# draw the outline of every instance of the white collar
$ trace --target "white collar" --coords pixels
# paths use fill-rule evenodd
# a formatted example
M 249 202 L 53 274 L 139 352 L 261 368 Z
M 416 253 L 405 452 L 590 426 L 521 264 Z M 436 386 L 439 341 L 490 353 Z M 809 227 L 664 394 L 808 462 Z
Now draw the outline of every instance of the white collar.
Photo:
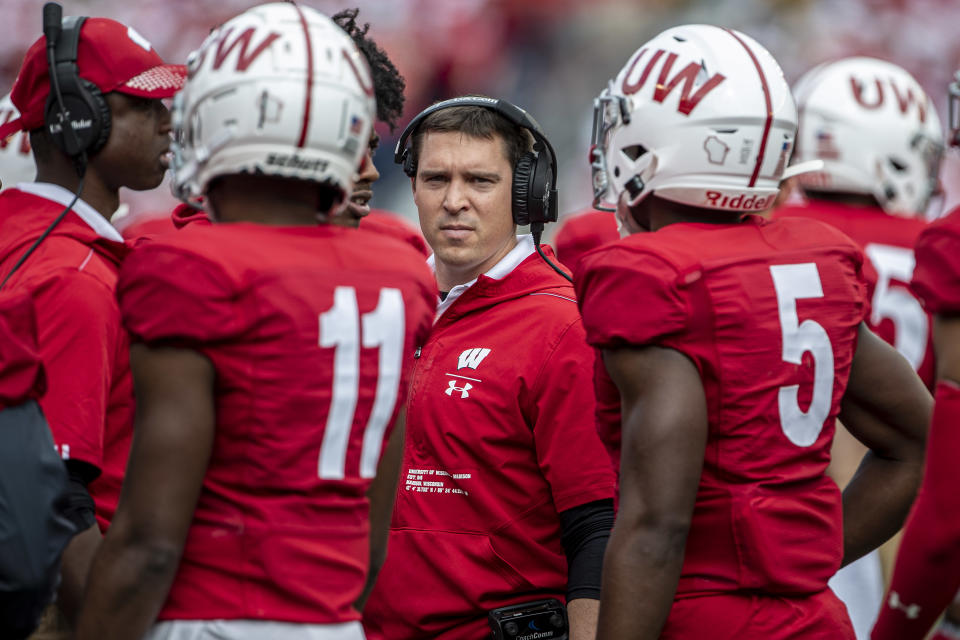
M 101 237 L 116 242 L 125 242 L 119 232 L 101 215 L 91 206 L 83 200 L 78 198 L 71 209 L 90 227 Z M 74 193 L 58 185 L 50 183 L 32 182 L 34 183 L 20 183 L 15 186 L 19 190 L 58 203 L 66 208 L 74 199 Z
M 500 280 L 508 275 L 528 257 L 535 252 L 532 236 L 528 235 L 517 236 L 518 241 L 515 247 L 483 275 L 493 279 Z M 478 280 L 475 278 L 469 282 L 452 287 L 444 300 L 439 301 L 436 316 L 436 320 L 468 289 Z M 428 266 L 435 271 L 435 256 L 431 255 L 427 261 Z

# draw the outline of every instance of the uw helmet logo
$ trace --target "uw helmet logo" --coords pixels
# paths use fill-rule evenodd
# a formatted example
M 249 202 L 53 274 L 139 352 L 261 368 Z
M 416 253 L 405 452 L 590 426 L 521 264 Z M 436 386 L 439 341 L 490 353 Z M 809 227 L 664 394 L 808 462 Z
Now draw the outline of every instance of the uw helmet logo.
M 492 350 L 488 348 L 471 348 L 464 351 L 459 355 L 458 364 L 458 369 L 469 368 L 476 370 L 480 364 Z

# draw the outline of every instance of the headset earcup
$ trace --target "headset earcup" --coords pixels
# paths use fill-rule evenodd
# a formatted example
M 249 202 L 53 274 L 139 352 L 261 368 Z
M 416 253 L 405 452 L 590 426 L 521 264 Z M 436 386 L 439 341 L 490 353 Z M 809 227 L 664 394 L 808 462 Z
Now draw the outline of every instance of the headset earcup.
M 409 177 L 414 178 L 416 175 L 416 167 L 414 163 L 412 154 L 409 148 L 405 148 L 402 154 L 401 163 L 403 172 Z
M 514 169 L 512 195 L 512 209 L 514 222 L 519 225 L 528 225 L 531 220 L 530 198 L 532 187 L 532 183 L 535 173 L 537 161 L 537 155 L 531 152 L 526 152 L 521 155 Z
M 85 79 L 79 78 L 81 85 L 85 91 L 92 115 L 91 144 L 87 151 L 89 155 L 95 154 L 104 147 L 108 140 L 110 135 L 112 124 L 110 108 L 100 89 L 93 83 Z
M 60 108 L 52 92 L 47 101 L 45 115 L 45 124 L 54 144 L 66 154 L 72 157 L 85 153 L 89 155 L 98 151 L 105 145 L 110 133 L 110 109 L 98 87 L 89 81 L 78 77 L 61 77 L 60 81 L 62 97 L 69 113 L 71 122 L 88 123 L 88 126 L 79 126 L 73 128 L 78 148 L 72 148 L 72 142 L 62 131 L 55 133 L 50 131 L 51 125 L 72 126 L 68 123 L 59 123 Z

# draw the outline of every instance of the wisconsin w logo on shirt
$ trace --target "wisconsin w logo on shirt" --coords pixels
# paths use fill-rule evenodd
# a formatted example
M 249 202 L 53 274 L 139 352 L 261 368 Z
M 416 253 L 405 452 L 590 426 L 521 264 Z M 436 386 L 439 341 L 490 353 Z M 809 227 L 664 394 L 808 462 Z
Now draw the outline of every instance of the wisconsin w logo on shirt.
M 489 348 L 471 348 L 464 351 L 459 355 L 458 364 L 458 370 L 467 367 L 476 370 L 480 364 L 491 351 Z

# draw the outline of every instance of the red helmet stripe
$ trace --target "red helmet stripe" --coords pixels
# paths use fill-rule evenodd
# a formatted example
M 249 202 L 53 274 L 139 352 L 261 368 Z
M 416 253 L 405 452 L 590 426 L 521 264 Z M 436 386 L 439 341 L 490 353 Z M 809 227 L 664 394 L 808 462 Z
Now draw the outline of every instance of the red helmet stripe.
M 758 178 L 763 161 L 773 118 L 772 105 L 768 84 L 761 66 L 755 55 L 748 45 L 734 31 L 725 28 L 725 30 L 741 44 L 747 52 L 753 63 L 760 79 L 765 101 L 766 113 L 766 120 L 761 140 L 759 147 L 757 160 L 749 182 L 748 187 L 754 187 Z
M 295 3 L 291 3 L 297 12 L 304 31 L 307 57 L 306 66 L 306 91 L 302 124 L 300 135 L 297 144 L 297 148 L 302 148 L 306 145 L 307 134 L 309 129 L 312 97 L 313 79 L 314 74 L 312 44 L 308 25 L 305 17 L 300 7 Z

